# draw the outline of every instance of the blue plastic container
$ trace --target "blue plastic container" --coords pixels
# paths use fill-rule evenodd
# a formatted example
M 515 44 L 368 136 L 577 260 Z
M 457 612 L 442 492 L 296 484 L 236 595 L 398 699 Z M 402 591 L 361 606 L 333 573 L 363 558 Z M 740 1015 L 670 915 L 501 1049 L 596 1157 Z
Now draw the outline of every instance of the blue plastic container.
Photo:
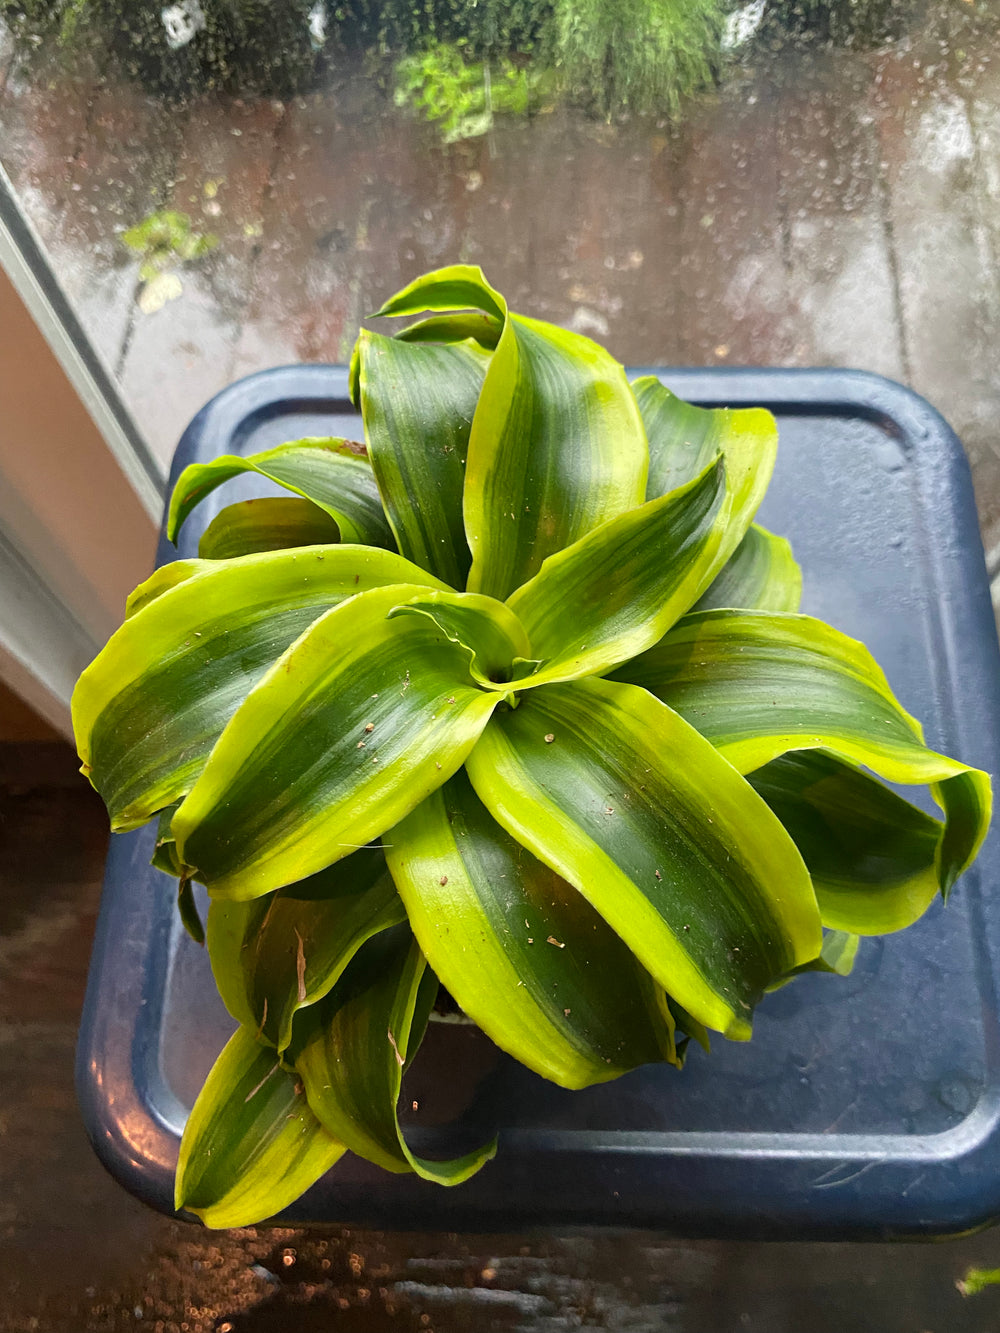
M 433 1140 L 436 1123 L 455 1118 L 470 1136 L 495 1126 L 501 1132 L 499 1157 L 469 1183 L 451 1191 L 347 1157 L 282 1218 L 406 1229 L 501 1230 L 570 1225 L 644 1226 L 692 1236 L 875 1238 L 958 1233 L 1000 1217 L 1000 1088 L 998 835 L 993 835 L 945 909 L 937 902 L 918 925 L 899 936 L 863 941 L 852 978 L 809 975 L 764 1001 L 749 1046 L 717 1040 L 711 1058 L 694 1049 L 684 1072 L 657 1065 L 578 1094 L 557 1089 L 502 1055 L 475 1029 L 435 1024 L 413 1073 L 412 1099 L 419 1102 L 410 1137 Z M 830 371 L 657 371 L 680 396 L 707 406 L 767 405 L 779 419 L 782 449 L 761 520 L 790 538 L 804 571 L 804 609 L 868 643 L 905 707 L 925 721 L 928 743 L 996 774 L 1000 752 L 1000 656 L 967 464 L 960 443 L 938 414 L 909 390 L 868 374 Z M 113 839 L 78 1051 L 78 1090 L 88 1131 L 105 1165 L 133 1194 L 169 1212 L 179 1137 L 189 1106 L 233 1026 L 216 995 L 205 953 L 187 938 L 176 919 L 173 882 L 150 867 L 152 827 Z M 179 446 L 173 470 L 229 452 L 250 453 L 306 435 L 361 437 L 342 368 L 309 366 L 256 374 L 220 394 L 192 421 Z M 194 555 L 203 526 L 232 499 L 270 492 L 269 484 L 244 478 L 210 496 L 184 527 L 180 555 Z M 162 539 L 158 561 L 177 557 Z

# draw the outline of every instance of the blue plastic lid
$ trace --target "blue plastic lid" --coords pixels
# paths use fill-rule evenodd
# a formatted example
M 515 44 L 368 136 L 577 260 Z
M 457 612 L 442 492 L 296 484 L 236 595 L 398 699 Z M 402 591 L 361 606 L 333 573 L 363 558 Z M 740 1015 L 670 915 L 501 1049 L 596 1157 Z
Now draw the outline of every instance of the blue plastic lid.
M 471 1027 L 434 1024 L 405 1090 L 409 1134 L 417 1146 L 457 1117 L 459 1135 L 500 1129 L 499 1157 L 470 1182 L 454 1190 L 383 1172 L 349 1155 L 282 1218 L 401 1228 L 492 1230 L 574 1224 L 652 1227 L 684 1234 L 848 1238 L 961 1232 L 1000 1216 L 1000 1049 L 996 981 L 1000 936 L 996 895 L 998 835 L 993 835 L 945 908 L 937 902 L 918 925 L 900 935 L 863 941 L 850 979 L 809 974 L 764 1001 L 749 1045 L 716 1040 L 711 1057 L 694 1048 L 684 1071 L 656 1065 L 584 1092 L 568 1093 L 530 1074 Z M 775 477 L 759 518 L 766 526 L 789 537 L 804 571 L 804 609 L 868 643 L 904 706 L 925 722 L 928 743 L 995 774 L 1000 746 L 1000 655 L 967 464 L 960 443 L 937 413 L 913 393 L 870 374 L 829 371 L 655 371 L 680 396 L 707 406 L 767 405 L 778 417 L 782 443 Z M 78 1090 L 88 1131 L 104 1163 L 130 1191 L 166 1212 L 172 1209 L 174 1167 L 183 1121 L 211 1064 L 234 1026 L 216 995 L 206 954 L 184 935 L 175 913 L 175 883 L 148 865 L 156 832 L 150 828 L 113 839 L 78 1051 Z M 361 437 L 361 422 L 348 401 L 345 369 L 312 365 L 257 374 L 223 392 L 196 417 L 181 440 L 173 470 L 229 452 L 250 453 L 307 435 Z M 179 555 L 195 555 L 200 533 L 222 506 L 276 490 L 260 478 L 241 478 L 206 499 L 184 527 Z M 178 555 L 161 539 L 160 564 Z

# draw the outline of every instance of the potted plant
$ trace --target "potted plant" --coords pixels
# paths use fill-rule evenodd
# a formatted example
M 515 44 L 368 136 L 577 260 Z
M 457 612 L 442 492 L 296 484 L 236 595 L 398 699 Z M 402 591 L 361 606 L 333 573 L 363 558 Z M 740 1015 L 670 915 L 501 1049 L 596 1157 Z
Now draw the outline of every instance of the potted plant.
M 457 1185 L 494 1154 L 494 1142 L 449 1162 L 415 1156 L 396 1117 L 402 1076 L 416 1055 L 440 987 L 501 1047 L 536 1072 L 569 1089 L 605 1081 L 652 1060 L 681 1065 L 688 1040 L 747 1039 L 761 996 L 805 970 L 849 971 L 858 937 L 912 924 L 975 858 L 990 819 L 989 777 L 930 750 L 864 646 L 799 610 L 800 574 L 787 542 L 753 523 L 776 457 L 777 427 L 765 410 L 703 410 L 680 401 L 651 376 L 629 384 L 622 367 L 588 338 L 512 312 L 476 268 L 458 265 L 422 277 L 384 304 L 381 316 L 423 316 L 392 336 L 361 332 L 350 371 L 367 443 L 312 439 L 187 467 L 173 492 L 167 527 L 172 539 L 204 496 L 244 470 L 261 473 L 291 494 L 226 507 L 206 529 L 196 558 L 162 566 L 130 596 L 124 624 L 77 684 L 73 713 L 83 767 L 122 831 L 159 818 L 156 864 L 174 874 L 188 930 L 203 935 L 190 885 L 204 883 L 212 900 L 204 933 L 218 990 L 240 1027 L 207 1078 L 183 1137 L 175 1201 L 215 1227 L 253 1223 L 288 1205 L 349 1149 L 391 1170 Z M 930 785 L 942 820 L 908 803 L 881 782 Z

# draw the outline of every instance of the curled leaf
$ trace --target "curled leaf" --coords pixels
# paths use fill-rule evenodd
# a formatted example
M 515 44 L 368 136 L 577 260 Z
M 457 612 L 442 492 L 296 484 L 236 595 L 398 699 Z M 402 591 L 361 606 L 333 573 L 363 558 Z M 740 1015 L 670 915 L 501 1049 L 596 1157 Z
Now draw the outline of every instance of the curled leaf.
M 353 1151 L 395 1173 L 414 1171 L 423 1178 L 444 1185 L 456 1185 L 468 1179 L 496 1154 L 495 1139 L 455 1159 L 439 1161 L 413 1154 L 398 1121 L 397 1108 L 404 1069 L 419 1047 L 436 983 L 408 928 L 402 925 L 377 936 L 364 945 L 332 992 L 314 1008 L 303 1012 L 297 1022 L 295 1042 L 289 1053 L 304 1084 L 310 1107 L 330 1134 L 340 1139 Z
M 255 473 L 312 502 L 336 521 L 342 541 L 392 549 L 394 542 L 383 512 L 375 479 L 362 447 L 343 439 L 307 438 L 247 457 L 223 454 L 209 462 L 192 464 L 184 469 L 175 486 L 168 509 L 167 536 L 175 544 L 182 526 L 195 507 L 224 482 L 244 473 Z
M 281 1052 L 290 1044 L 294 1015 L 329 992 L 366 939 L 406 918 L 405 913 L 379 847 L 363 847 L 308 879 L 250 901 L 213 900 L 208 913 L 207 946 L 218 990 L 231 1015 Z
M 299 1079 L 282 1067 L 275 1050 L 258 1044 L 247 1028 L 239 1028 L 214 1065 L 192 1109 L 182 1137 L 175 1187 L 175 1207 L 196 1213 L 207 1226 L 219 1229 L 252 1225 L 278 1213 L 296 1199 L 339 1160 L 347 1148 L 330 1135 L 310 1109 Z

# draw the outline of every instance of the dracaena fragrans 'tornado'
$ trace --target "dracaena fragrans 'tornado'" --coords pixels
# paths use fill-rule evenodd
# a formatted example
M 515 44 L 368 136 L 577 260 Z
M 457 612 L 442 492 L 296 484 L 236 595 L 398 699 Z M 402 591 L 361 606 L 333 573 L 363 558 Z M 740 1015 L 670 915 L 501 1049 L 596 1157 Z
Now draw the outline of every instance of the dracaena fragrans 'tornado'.
M 284 1208 L 349 1149 L 394 1171 L 455 1185 L 482 1166 L 494 1143 L 450 1162 L 416 1157 L 396 1119 L 402 1076 L 418 1049 L 440 984 L 495 1043 L 539 1074 L 571 1089 L 605 1081 L 652 1060 L 681 1064 L 686 1040 L 714 1031 L 745 1040 L 761 995 L 804 970 L 848 971 L 859 936 L 905 928 L 974 858 L 989 822 L 989 778 L 929 749 L 864 646 L 799 610 L 801 576 L 786 541 L 752 523 L 776 459 L 776 425 L 766 410 L 703 410 L 681 402 L 651 376 L 632 383 L 607 352 L 580 335 L 513 313 L 475 267 L 452 267 L 421 278 L 386 303 L 381 315 L 423 317 L 392 336 L 361 332 L 350 371 L 367 445 L 316 438 L 186 468 L 170 502 L 171 538 L 202 499 L 238 472 L 255 471 L 292 494 L 228 506 L 207 526 L 196 558 L 162 567 L 130 597 L 125 623 L 78 683 L 73 712 L 83 765 L 120 831 L 160 818 L 155 864 L 177 876 L 184 921 L 200 933 L 190 882 L 208 886 L 207 946 L 219 991 L 239 1026 L 198 1097 L 182 1141 L 176 1201 L 216 1227 L 250 1223 Z M 940 821 L 880 782 L 931 785 Z

